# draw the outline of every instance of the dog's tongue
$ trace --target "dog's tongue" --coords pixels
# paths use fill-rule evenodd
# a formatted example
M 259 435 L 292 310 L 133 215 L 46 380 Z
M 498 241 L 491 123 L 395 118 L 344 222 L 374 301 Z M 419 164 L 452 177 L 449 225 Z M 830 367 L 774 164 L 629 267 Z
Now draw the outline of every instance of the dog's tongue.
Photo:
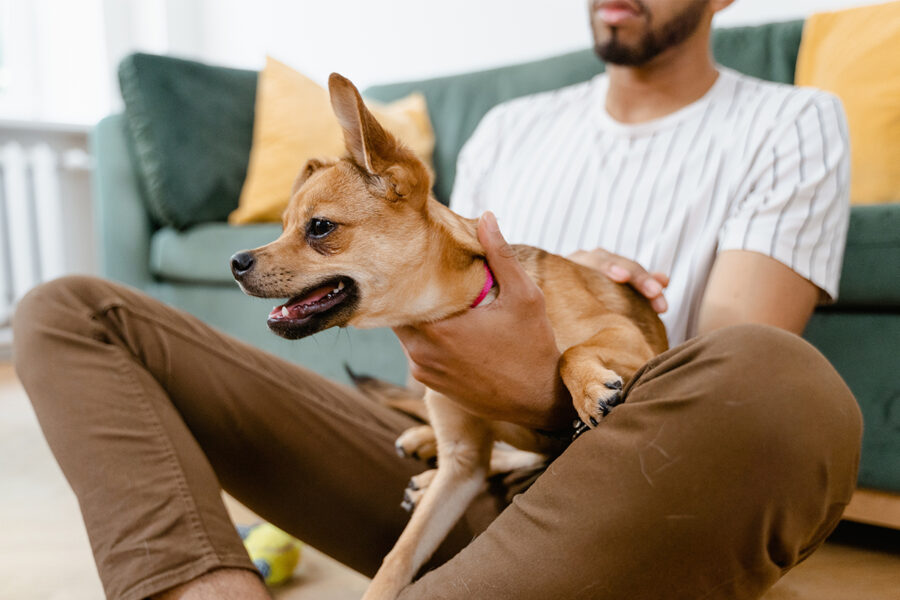
M 312 291 L 304 296 L 292 299 L 287 303 L 283 305 L 275 307 L 269 315 L 272 317 L 301 318 L 315 311 L 313 305 L 329 293 L 335 287 L 326 285 Z M 284 315 L 286 309 L 288 314 Z

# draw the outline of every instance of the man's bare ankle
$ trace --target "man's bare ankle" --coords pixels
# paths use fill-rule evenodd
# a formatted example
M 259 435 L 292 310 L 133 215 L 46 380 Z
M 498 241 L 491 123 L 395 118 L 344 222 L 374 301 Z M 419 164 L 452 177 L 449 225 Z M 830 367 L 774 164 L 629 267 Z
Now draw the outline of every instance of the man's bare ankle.
M 153 600 L 271 600 L 272 597 L 258 576 L 248 570 L 236 568 L 222 568 L 207 573 L 195 579 L 165 591 L 160 594 L 153 596 Z

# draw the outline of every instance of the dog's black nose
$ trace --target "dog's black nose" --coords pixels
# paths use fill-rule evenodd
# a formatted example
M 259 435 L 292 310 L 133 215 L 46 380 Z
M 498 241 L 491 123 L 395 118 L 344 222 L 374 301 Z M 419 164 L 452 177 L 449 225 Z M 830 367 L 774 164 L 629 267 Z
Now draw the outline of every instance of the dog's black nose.
M 255 259 L 252 253 L 248 252 L 238 252 L 231 257 L 231 268 L 233 275 L 237 278 L 242 276 L 252 269 L 255 263 Z

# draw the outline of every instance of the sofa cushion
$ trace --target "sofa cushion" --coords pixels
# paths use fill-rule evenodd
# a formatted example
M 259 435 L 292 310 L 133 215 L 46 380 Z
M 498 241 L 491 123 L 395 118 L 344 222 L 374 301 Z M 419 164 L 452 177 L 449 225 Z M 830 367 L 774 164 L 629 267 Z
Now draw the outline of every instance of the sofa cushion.
M 897 341 L 900 337 L 900 315 L 896 312 L 856 310 L 829 309 L 815 312 L 803 336 L 823 353 L 846 382 L 859 402 L 864 424 L 859 479 L 859 486 L 900 492 L 900 378 L 895 376 Z
M 846 114 L 852 151 L 850 197 L 854 205 L 897 201 L 900 188 L 900 113 L 900 42 L 900 2 L 858 7 L 836 12 L 812 15 L 806 23 L 797 64 L 796 85 L 810 86 L 832 92 L 841 99 Z
M 843 307 L 890 308 L 896 311 L 900 304 L 900 201 L 888 204 L 851 207 L 849 227 L 838 296 L 836 305 Z
M 290 199 L 290 191 L 297 175 L 308 160 L 338 158 L 346 154 L 341 127 L 333 111 L 328 90 L 287 65 L 268 56 L 265 67 L 258 77 L 252 147 L 246 177 L 240 196 L 238 208 L 230 214 L 228 219 L 231 224 L 245 224 L 255 222 L 278 222 Z M 386 105 L 367 101 L 368 107 L 384 128 L 404 143 L 424 161 L 430 165 L 434 144 L 434 135 L 428 116 L 424 97 L 420 94 L 414 94 Z
M 231 273 L 229 259 L 236 252 L 257 247 L 269 243 L 278 237 L 282 231 L 281 224 L 256 224 L 239 227 L 230 226 L 223 222 L 201 224 L 183 232 L 170 227 L 160 229 L 152 236 L 150 252 L 150 270 L 156 278 L 172 281 L 213 284 L 236 285 Z
M 125 117 L 136 164 L 141 177 L 148 210 L 157 224 L 183 229 L 193 224 L 209 221 L 224 221 L 237 204 L 247 165 L 251 145 L 257 72 L 209 66 L 197 62 L 139 53 L 126 57 L 119 66 L 119 79 L 125 106 Z
M 538 61 L 461 75 L 372 87 L 366 90 L 366 96 L 383 101 L 392 101 L 418 91 L 425 95 L 436 139 L 434 158 L 436 180 L 434 191 L 437 198 L 446 204 L 449 200 L 455 176 L 457 155 L 485 113 L 499 103 L 521 96 L 555 89 L 584 81 L 603 71 L 603 65 L 591 49 L 576 52 Z M 712 44 L 716 60 L 723 65 L 753 76 L 784 83 L 792 83 L 803 24 L 802 20 L 756 26 L 718 29 L 714 31 Z

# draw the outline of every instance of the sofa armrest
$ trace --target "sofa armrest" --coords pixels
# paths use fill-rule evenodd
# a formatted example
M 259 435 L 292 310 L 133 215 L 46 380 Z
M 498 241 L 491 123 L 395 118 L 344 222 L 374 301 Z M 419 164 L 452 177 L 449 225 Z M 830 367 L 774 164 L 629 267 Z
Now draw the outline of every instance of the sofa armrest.
M 98 261 L 101 275 L 146 290 L 153 280 L 150 270 L 149 256 L 151 235 L 154 229 L 144 203 L 137 173 L 133 166 L 126 136 L 124 119 L 123 115 L 112 115 L 103 119 L 94 129 L 91 136 L 91 144 L 96 166 L 93 174 L 94 202 L 94 213 L 98 238 Z

